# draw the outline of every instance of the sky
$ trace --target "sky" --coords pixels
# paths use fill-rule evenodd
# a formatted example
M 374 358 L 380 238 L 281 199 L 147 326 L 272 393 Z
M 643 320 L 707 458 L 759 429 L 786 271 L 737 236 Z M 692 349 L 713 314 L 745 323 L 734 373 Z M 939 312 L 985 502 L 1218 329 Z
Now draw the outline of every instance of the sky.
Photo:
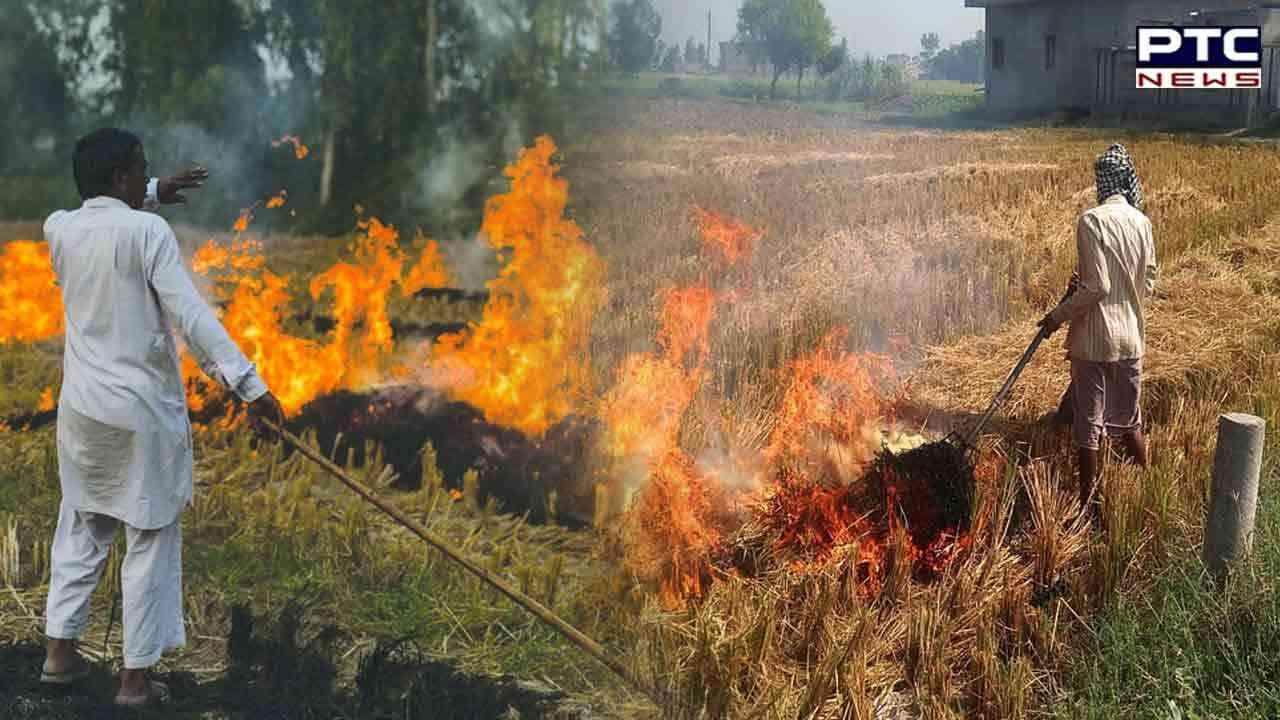
M 983 24 L 984 10 L 964 7 L 964 0 L 823 0 L 836 28 L 836 37 L 847 37 L 852 51 L 859 56 L 869 53 L 877 57 L 892 53 L 918 53 L 920 36 L 928 32 L 938 32 L 944 47 L 971 37 Z M 737 11 L 741 0 L 652 0 L 663 18 L 663 39 L 668 43 L 675 41 L 683 43 L 692 35 L 699 42 L 705 42 L 707 31 L 707 13 L 711 12 L 713 48 L 721 41 L 731 39 L 736 30 Z

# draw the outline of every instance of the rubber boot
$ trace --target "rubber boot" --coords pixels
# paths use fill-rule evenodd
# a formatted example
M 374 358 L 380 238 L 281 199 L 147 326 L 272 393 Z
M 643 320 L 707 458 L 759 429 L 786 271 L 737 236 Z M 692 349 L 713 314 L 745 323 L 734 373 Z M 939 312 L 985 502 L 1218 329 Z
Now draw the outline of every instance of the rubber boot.
M 1120 441 L 1127 459 L 1144 470 L 1148 469 L 1149 463 L 1148 449 L 1144 433 L 1139 429 L 1121 436 Z
M 1100 505 L 1100 499 L 1093 498 L 1094 490 L 1099 475 L 1100 459 L 1100 451 L 1095 449 L 1079 448 L 1077 452 L 1079 479 L 1079 487 L 1081 508 L 1082 512 L 1090 513 L 1095 524 L 1101 520 Z

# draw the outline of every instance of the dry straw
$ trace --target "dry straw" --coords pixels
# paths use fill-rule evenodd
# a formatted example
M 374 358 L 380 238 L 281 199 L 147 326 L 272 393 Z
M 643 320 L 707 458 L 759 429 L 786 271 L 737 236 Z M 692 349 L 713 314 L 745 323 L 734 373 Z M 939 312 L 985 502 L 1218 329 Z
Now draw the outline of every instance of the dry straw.
M 1147 311 L 1147 353 L 1144 359 L 1144 382 L 1151 402 L 1162 402 L 1183 389 L 1202 372 L 1226 378 L 1242 370 L 1250 355 L 1280 312 L 1280 297 L 1256 291 L 1246 275 L 1216 257 L 1190 253 L 1162 275 Z M 1032 322 L 1024 321 L 993 335 L 965 339 L 929 349 L 923 365 L 913 377 L 914 397 L 921 402 L 947 411 L 962 412 L 980 408 L 999 387 L 1027 340 L 1036 330 Z M 1069 382 L 1069 367 L 1060 344 L 1048 345 L 1022 376 L 1006 408 L 1007 415 L 1025 419 L 1052 408 Z

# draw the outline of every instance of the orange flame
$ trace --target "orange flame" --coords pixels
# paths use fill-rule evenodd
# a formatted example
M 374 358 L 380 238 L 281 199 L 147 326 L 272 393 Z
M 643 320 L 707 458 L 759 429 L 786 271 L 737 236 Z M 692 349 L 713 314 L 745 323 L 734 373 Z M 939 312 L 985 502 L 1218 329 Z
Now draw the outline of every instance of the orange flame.
M 232 226 L 233 231 L 237 233 L 242 233 L 246 231 L 253 218 L 253 214 L 252 209 L 244 209 Z
M 680 446 L 682 423 L 701 386 L 717 296 L 705 279 L 700 285 L 666 291 L 662 296 L 657 352 L 632 355 L 619 367 L 616 383 L 599 404 L 606 430 L 606 453 L 620 462 L 641 460 L 646 477 L 624 519 L 622 535 L 628 567 L 640 577 L 657 582 L 663 603 L 674 609 L 702 595 L 716 571 L 714 562 L 727 531 L 735 525 L 731 504 L 744 500 L 771 534 L 775 549 L 788 551 L 799 562 L 822 562 L 838 549 L 854 569 L 864 591 L 875 593 L 891 560 L 889 537 L 900 523 L 895 510 L 901 503 L 895 492 L 915 490 L 888 477 L 878 482 L 864 481 L 883 442 L 884 425 L 892 420 L 892 404 L 881 392 L 896 377 L 888 357 L 845 351 L 845 330 L 837 330 L 824 337 L 811 353 L 794 359 L 783 369 L 784 391 L 772 416 L 777 420 L 762 448 L 754 453 L 730 448 L 731 473 L 771 478 L 769 485 L 750 497 L 728 489 L 717 473 L 698 466 Z M 702 234 L 704 254 L 723 272 L 747 258 L 762 234 L 736 221 L 696 207 L 692 213 Z M 927 574 L 946 566 L 970 541 L 953 528 L 940 527 L 941 533 L 921 534 L 911 527 L 902 550 L 915 572 Z M 932 493 L 921 493 L 911 504 L 932 503 Z M 745 290 L 740 286 L 720 299 L 740 296 Z M 928 519 L 930 507 L 910 517 Z M 699 418 L 714 425 L 715 416 Z
M 764 455 L 772 463 L 798 462 L 809 463 L 822 456 L 833 444 L 844 451 L 845 480 L 861 474 L 878 449 L 880 418 L 887 410 L 876 385 L 892 377 L 892 367 L 883 356 L 850 354 L 840 349 L 846 333 L 838 329 L 824 338 L 813 353 L 790 362 L 785 372 L 790 379 L 777 414 L 778 419 Z
M 726 262 L 732 266 L 749 254 L 757 241 L 762 237 L 762 233 L 741 222 L 695 206 L 692 210 L 693 219 L 701 234 L 706 248 L 712 249 Z
M 267 271 L 259 278 L 246 278 L 237 285 L 222 320 L 228 331 L 246 355 L 257 365 L 259 373 L 278 398 L 287 413 L 292 414 L 318 395 L 338 388 L 345 374 L 340 347 L 290 335 L 280 327 L 290 299 L 286 279 Z
M 505 170 L 513 185 L 508 193 L 488 200 L 482 230 L 492 248 L 507 256 L 499 277 L 488 284 L 490 295 L 480 320 L 465 331 L 440 337 L 434 348 L 431 372 L 450 381 L 449 393 L 483 411 L 489 421 L 518 429 L 530 436 L 540 436 L 553 424 L 582 408 L 591 394 L 588 342 L 593 315 L 608 296 L 604 286 L 605 264 L 584 240 L 577 224 L 564 217 L 568 187 L 550 160 L 557 149 L 550 138 L 542 136 Z
M 633 354 L 620 366 L 614 386 L 603 399 L 599 410 L 608 432 L 607 449 L 615 459 L 639 459 L 648 475 L 623 524 L 628 566 L 640 576 L 659 581 L 662 601 L 673 609 L 702 594 L 711 576 L 711 557 L 722 541 L 721 529 L 730 499 L 718 479 L 700 470 L 678 444 L 682 419 L 704 380 L 703 367 L 709 354 L 709 332 L 717 301 L 716 293 L 705 283 L 688 287 L 668 289 L 661 294 L 660 326 L 656 339 L 661 352 Z
M 272 141 L 272 147 L 278 147 L 287 142 L 293 146 L 296 158 L 300 160 L 306 158 L 309 153 L 309 148 L 296 136 L 286 134 L 279 139 Z
M 692 350 L 697 350 L 699 363 L 704 360 L 709 352 L 708 333 L 715 309 L 716 297 L 709 287 L 703 285 L 686 288 L 668 290 L 664 295 L 661 314 L 662 322 L 657 341 L 670 361 L 679 362 Z
M 278 194 L 268 199 L 266 206 L 269 209 L 273 209 L 283 207 L 286 203 L 287 191 L 281 190 Z
M 666 606 L 673 609 L 681 607 L 690 599 L 701 596 L 711 578 L 712 569 L 711 558 L 723 539 L 719 529 L 729 504 L 715 480 L 699 473 L 689 457 L 676 449 L 656 465 L 651 479 L 636 499 L 627 516 L 627 536 L 633 540 L 628 546 L 627 564 L 640 576 L 658 579 L 661 586 L 660 597 Z
M 237 280 L 249 273 L 261 270 L 266 260 L 261 254 L 263 248 L 260 242 L 252 239 L 236 240 L 229 246 L 225 247 L 210 239 L 192 256 L 192 271 L 204 276 L 216 272 L 231 272 Z
M 53 387 L 49 386 L 44 389 L 41 395 L 37 408 L 38 411 L 43 412 L 54 410 L 55 405 L 55 400 L 53 394 Z
M 310 293 L 313 300 L 318 301 L 327 288 L 332 290 L 334 299 L 333 311 L 335 322 L 331 343 L 344 360 L 346 385 L 353 386 L 374 379 L 380 358 L 388 354 L 393 348 L 393 338 L 386 303 L 391 286 L 399 282 L 403 261 L 398 245 L 398 233 L 394 227 L 382 224 L 376 217 L 359 224 L 366 232 L 357 238 L 351 249 L 354 263 L 340 262 L 311 280 Z M 363 320 L 363 334 L 352 344 L 352 331 Z
M 411 268 L 401 283 L 402 294 L 407 297 L 427 288 L 447 287 L 451 279 L 439 247 L 436 241 L 427 239 L 419 232 L 418 241 L 423 244 L 421 254 L 417 263 Z
M 265 270 L 259 242 L 240 239 L 225 247 L 211 241 L 197 252 L 192 264 L 203 274 L 217 273 L 215 291 L 228 303 L 221 319 L 232 337 L 254 363 L 287 412 L 292 415 L 317 396 L 342 388 L 359 388 L 379 378 L 383 363 L 394 348 L 387 306 L 388 295 L 394 284 L 426 286 L 447 279 L 436 246 L 430 243 L 415 267 L 417 275 L 402 281 L 401 274 L 406 261 L 398 245 L 398 231 L 373 217 L 358 224 L 362 231 L 349 248 L 349 261 L 341 261 L 310 280 L 308 288 L 312 302 L 323 307 L 325 297 L 331 297 L 334 327 L 326 339 L 312 339 L 291 335 L 282 328 L 292 300 L 288 279 Z M 187 399 L 196 411 L 206 403 L 198 383 Z M 195 369 L 193 362 L 183 362 L 188 374 Z
M 0 344 L 11 342 L 33 342 L 56 336 L 63 332 L 64 315 L 60 292 L 51 264 L 49 250 L 47 243 L 18 240 L 10 242 L 0 248 Z
M 682 416 L 700 385 L 698 376 L 689 374 L 684 368 L 665 359 L 649 355 L 633 355 L 627 359 L 617 372 L 617 381 L 602 401 L 600 413 L 609 430 L 609 450 L 615 458 L 641 458 L 653 460 L 662 457 L 676 445 Z

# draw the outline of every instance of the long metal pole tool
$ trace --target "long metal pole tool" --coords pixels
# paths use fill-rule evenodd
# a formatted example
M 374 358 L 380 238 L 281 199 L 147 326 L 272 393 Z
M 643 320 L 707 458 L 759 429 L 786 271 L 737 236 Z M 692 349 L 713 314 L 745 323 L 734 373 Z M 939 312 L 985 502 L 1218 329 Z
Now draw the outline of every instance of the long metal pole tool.
M 264 419 L 263 423 L 299 452 L 332 475 L 357 494 L 440 552 L 529 612 L 600 662 L 652 701 L 661 709 L 666 707 L 665 699 L 660 692 L 642 682 L 622 663 L 608 654 L 604 647 L 561 618 L 550 609 L 464 556 L 446 541 L 440 538 L 362 485 L 317 450 L 279 425 Z
M 1009 395 L 1017 379 L 1028 364 L 1041 344 L 1047 336 L 1042 328 L 1037 334 L 1007 378 L 1004 384 L 978 422 L 963 439 L 964 446 L 972 449 L 977 438 L 998 408 L 1003 404 Z
M 1043 341 L 1048 338 L 1049 334 L 1045 328 L 1041 328 L 1007 378 L 1004 384 L 978 422 L 962 440 L 964 448 L 973 449 L 976 440 L 998 408 L 1006 401 L 1015 383 L 1036 352 Z M 1077 290 L 1077 284 L 1073 279 L 1059 304 L 1071 298 Z

